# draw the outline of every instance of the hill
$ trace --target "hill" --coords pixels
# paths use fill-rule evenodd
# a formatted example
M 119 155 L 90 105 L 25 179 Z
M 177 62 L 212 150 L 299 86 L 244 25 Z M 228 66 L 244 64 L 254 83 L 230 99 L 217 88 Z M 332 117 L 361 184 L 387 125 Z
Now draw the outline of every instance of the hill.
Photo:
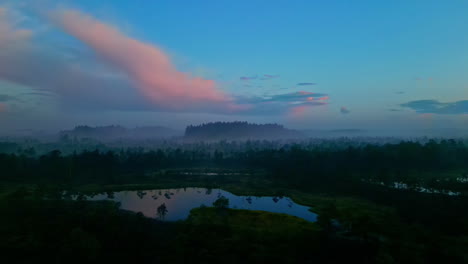
M 181 133 L 175 130 L 168 128 L 159 126 L 155 126 L 139 127 L 129 129 L 121 126 L 112 125 L 110 126 L 100 126 L 96 127 L 84 126 L 76 126 L 73 130 L 69 130 L 61 131 L 60 134 L 61 137 L 77 138 L 90 138 L 105 141 L 119 139 L 146 139 L 167 138 L 181 135 Z

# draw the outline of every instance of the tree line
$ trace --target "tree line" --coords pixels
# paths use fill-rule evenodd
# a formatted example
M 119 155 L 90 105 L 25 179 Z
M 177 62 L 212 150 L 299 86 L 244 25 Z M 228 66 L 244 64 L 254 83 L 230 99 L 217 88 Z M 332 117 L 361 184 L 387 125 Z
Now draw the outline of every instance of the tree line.
M 170 168 L 221 168 L 264 171 L 270 179 L 300 186 L 348 185 L 354 183 L 370 182 L 384 185 L 399 182 L 405 183 L 411 187 L 424 185 L 434 188 L 467 188 L 459 180 L 467 177 L 468 169 L 468 148 L 463 142 L 452 140 L 443 140 L 439 142 L 431 141 L 426 143 L 406 142 L 395 144 L 352 146 L 344 148 L 309 148 L 298 144 L 290 147 L 272 148 L 259 148 L 249 147 L 247 143 L 235 149 L 230 148 L 208 149 L 203 147 L 190 149 L 172 148 L 153 150 L 145 150 L 140 147 L 117 151 L 86 150 L 79 153 L 63 154 L 57 149 L 42 155 L 36 156 L 23 153 L 0 154 L 0 180 L 19 181 L 23 180 L 46 179 L 62 182 L 97 182 L 110 183 L 143 179 L 150 173 Z M 34 153 L 34 148 L 28 151 Z

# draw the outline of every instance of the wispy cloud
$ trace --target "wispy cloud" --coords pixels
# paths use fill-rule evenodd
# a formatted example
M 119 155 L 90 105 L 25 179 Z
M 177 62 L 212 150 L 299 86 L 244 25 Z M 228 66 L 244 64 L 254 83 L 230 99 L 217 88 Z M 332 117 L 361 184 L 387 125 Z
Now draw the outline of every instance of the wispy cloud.
M 345 107 L 343 105 L 340 109 L 340 113 L 343 114 L 349 114 L 351 111 Z
M 299 105 L 301 106 L 296 106 L 291 108 L 289 112 L 289 116 L 295 119 L 304 117 L 306 115 L 307 111 L 309 108 L 309 106 L 303 105 Z
M 3 49 L 9 49 L 17 47 L 18 45 L 22 46 L 25 40 L 29 39 L 31 37 L 32 33 L 29 29 L 18 28 L 18 26 L 9 15 L 9 10 L 4 7 L 0 7 L 0 47 Z
M 0 103 L 0 113 L 8 111 L 7 110 L 7 105 L 4 103 Z
M 18 98 L 9 95 L 1 94 L 0 95 L 0 102 L 16 101 L 17 99 Z
M 316 83 L 308 82 L 303 82 L 301 83 L 297 83 L 297 86 L 309 86 L 316 85 Z
M 249 76 L 251 77 L 247 76 L 244 76 L 240 77 L 240 80 L 245 81 L 254 80 L 258 78 L 258 76 L 256 75 L 254 76 Z
M 268 80 L 272 79 L 279 78 L 279 75 L 275 75 L 265 74 L 259 79 L 264 80 Z
M 53 14 L 54 22 L 70 35 L 74 36 L 96 52 L 100 58 L 113 67 L 129 76 L 146 98 L 158 105 L 173 110 L 183 109 L 194 105 L 199 106 L 209 103 L 226 104 L 232 100 L 219 89 L 214 81 L 202 79 L 177 70 L 172 63 L 168 55 L 162 50 L 154 45 L 142 42 L 125 35 L 118 29 L 95 19 L 90 16 L 74 10 L 62 10 Z
M 305 112 L 305 109 L 312 107 L 327 105 L 329 97 L 326 94 L 303 91 L 290 93 L 278 94 L 267 96 L 236 97 L 236 101 L 240 104 L 252 106 L 244 113 L 268 115 L 274 114 L 289 113 L 290 116 L 292 112 Z
M 321 101 L 328 100 L 327 94 L 309 92 L 307 91 L 300 91 L 298 92 L 288 93 L 282 94 L 278 94 L 269 96 L 261 97 L 252 97 L 246 100 L 251 103 L 273 102 L 292 103 L 299 103 L 303 102 L 304 103 L 309 102 L 316 99 L 317 100 Z
M 21 95 L 39 96 L 47 97 L 54 96 L 54 94 L 49 92 L 43 92 L 37 91 L 39 92 L 32 92 L 22 93 Z
M 400 105 L 403 107 L 407 107 L 419 113 L 434 114 L 451 114 L 455 115 L 460 114 L 468 114 L 468 100 L 464 100 L 453 102 L 448 102 L 444 103 L 436 100 L 417 100 L 415 101 L 411 101 Z

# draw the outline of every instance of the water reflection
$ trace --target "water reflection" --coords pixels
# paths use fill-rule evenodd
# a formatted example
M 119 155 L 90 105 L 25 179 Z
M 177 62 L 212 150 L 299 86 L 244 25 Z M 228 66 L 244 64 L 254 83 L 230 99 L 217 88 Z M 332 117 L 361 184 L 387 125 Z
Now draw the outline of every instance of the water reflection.
M 242 196 L 238 196 L 220 189 L 190 188 L 183 188 L 181 189 L 147 190 L 143 191 L 126 191 L 102 194 L 91 197 L 87 197 L 88 200 L 112 200 L 120 203 L 122 209 L 143 213 L 145 216 L 170 221 L 182 220 L 187 218 L 191 209 L 205 205 L 210 206 L 220 197 L 226 197 L 229 201 L 229 207 L 238 209 L 259 210 L 292 215 L 311 221 L 316 221 L 316 214 L 309 211 L 309 207 L 296 204 L 290 199 L 286 197 L 260 197 Z

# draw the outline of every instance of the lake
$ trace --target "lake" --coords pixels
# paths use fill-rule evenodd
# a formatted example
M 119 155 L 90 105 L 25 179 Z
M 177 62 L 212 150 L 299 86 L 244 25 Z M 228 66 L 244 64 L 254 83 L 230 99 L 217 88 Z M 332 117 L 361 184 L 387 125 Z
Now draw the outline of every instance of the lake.
M 172 221 L 183 220 L 187 218 L 191 209 L 199 207 L 203 205 L 207 206 L 211 206 L 218 198 L 223 196 L 229 199 L 229 207 L 235 209 L 259 210 L 277 213 L 282 213 L 298 217 L 312 222 L 316 221 L 317 215 L 309 210 L 310 207 L 300 205 L 295 203 L 289 197 L 274 197 L 264 196 L 260 197 L 254 196 L 238 196 L 226 191 L 219 189 L 193 188 L 182 188 L 178 189 L 168 189 L 135 191 L 123 191 L 106 194 L 100 194 L 89 197 L 86 199 L 95 201 L 104 200 L 111 200 L 121 203 L 120 209 L 143 213 L 146 217 L 159 218 L 157 212 L 157 208 L 165 203 L 167 210 L 163 220 Z

